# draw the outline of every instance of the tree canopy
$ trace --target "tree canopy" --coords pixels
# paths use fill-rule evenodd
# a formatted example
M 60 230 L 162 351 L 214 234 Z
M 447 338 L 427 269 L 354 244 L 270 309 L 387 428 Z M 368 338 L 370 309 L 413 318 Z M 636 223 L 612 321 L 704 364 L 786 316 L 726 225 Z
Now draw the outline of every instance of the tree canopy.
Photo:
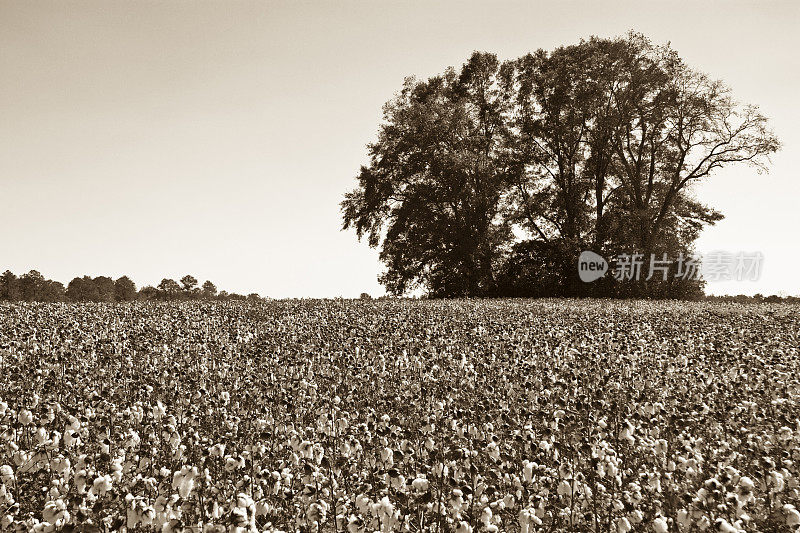
M 137 291 L 136 284 L 127 276 L 122 276 L 115 280 L 106 276 L 91 277 L 87 275 L 73 278 L 66 287 L 61 283 L 46 278 L 35 269 L 19 277 L 7 269 L 0 276 L 0 301 L 22 302 L 128 302 L 136 300 L 185 300 L 189 299 L 218 300 L 254 300 L 261 298 L 254 292 L 246 296 L 223 291 L 218 294 L 216 285 L 208 279 L 203 283 L 202 290 L 197 288 L 197 279 L 190 275 L 184 276 L 181 280 L 183 287 L 170 278 L 164 278 L 157 288 L 148 285 Z
M 400 92 L 386 105 L 376 141 L 368 145 L 369 162 L 357 174 L 358 185 L 342 200 L 343 229 L 352 228 L 376 248 L 387 269 L 380 279 L 390 293 L 400 294 L 419 286 L 436 296 L 519 294 L 538 281 L 524 278 L 533 274 L 555 286 L 557 295 L 577 293 L 575 261 L 580 250 L 591 249 L 607 256 L 633 250 L 644 255 L 688 253 L 702 228 L 723 218 L 719 212 L 695 200 L 690 186 L 732 164 L 749 164 L 759 172 L 767 170 L 770 155 L 781 146 L 757 107 L 738 103 L 724 84 L 688 67 L 669 45 L 656 46 L 640 33 L 613 39 L 593 38 L 549 52 L 543 50 L 501 63 L 494 54 L 476 51 L 460 69 L 451 68 L 426 80 L 407 78 Z

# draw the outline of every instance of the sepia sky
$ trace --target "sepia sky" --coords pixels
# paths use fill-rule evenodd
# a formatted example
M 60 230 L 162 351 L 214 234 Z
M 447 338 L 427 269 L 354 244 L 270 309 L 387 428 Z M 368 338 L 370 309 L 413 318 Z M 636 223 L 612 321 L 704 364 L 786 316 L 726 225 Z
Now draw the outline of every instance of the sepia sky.
M 382 295 L 376 278 L 381 270 L 376 251 L 341 229 L 338 203 L 366 157 L 365 145 L 375 137 L 383 105 L 409 75 L 428 76 L 464 62 L 474 50 L 491 51 L 508 60 L 533 50 L 575 43 L 586 36 L 618 36 L 633 28 L 659 43 L 669 41 L 689 65 L 727 82 L 739 100 L 760 105 L 784 144 L 767 176 L 745 167 L 726 169 L 695 189 L 700 199 L 724 212 L 726 219 L 703 233 L 699 250 L 761 251 L 765 260 L 760 282 L 710 283 L 709 293 L 800 293 L 800 179 L 800 105 L 800 2 L 781 2 L 538 2 L 162 1 L 0 1 L 0 269 L 22 273 L 34 268 L 65 284 L 76 275 L 130 275 L 139 286 L 190 273 L 202 281 L 209 278 L 222 289 L 277 297 Z

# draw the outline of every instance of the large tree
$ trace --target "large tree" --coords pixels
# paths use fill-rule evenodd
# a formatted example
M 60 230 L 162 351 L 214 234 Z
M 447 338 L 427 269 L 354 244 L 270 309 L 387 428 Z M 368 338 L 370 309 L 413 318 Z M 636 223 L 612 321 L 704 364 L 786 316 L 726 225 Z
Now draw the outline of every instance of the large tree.
M 114 281 L 115 297 L 116 301 L 126 302 L 135 300 L 137 295 L 137 291 L 135 283 L 127 276 L 123 276 Z
M 116 286 L 114 280 L 107 276 L 99 276 L 92 279 L 97 290 L 98 296 L 98 301 L 103 302 L 114 302 L 116 298 Z
M 720 220 L 722 214 L 694 199 L 690 185 L 731 164 L 744 163 L 763 171 L 780 144 L 757 107 L 737 104 L 724 84 L 687 67 L 670 46 L 655 46 L 642 35 L 633 33 L 617 39 L 592 39 L 548 52 L 542 50 L 500 65 L 494 55 L 476 53 L 457 73 L 454 69 L 425 81 L 408 80 L 399 96 L 387 105 L 378 140 L 369 146 L 370 164 L 360 169 L 359 186 L 342 201 L 345 228 L 352 227 L 373 246 L 381 246 L 381 257 L 388 269 L 381 279 L 391 292 L 401 293 L 418 281 L 434 295 L 490 294 L 501 285 L 514 287 L 513 277 L 535 274 L 549 283 L 559 280 L 561 293 L 571 294 L 586 288 L 576 278 L 575 260 L 580 249 L 590 248 L 611 256 L 625 251 L 652 254 L 689 252 L 702 227 Z M 553 268 L 563 270 L 555 276 L 540 276 Z M 534 294 L 549 292 L 531 288 Z
M 19 280 L 19 286 L 22 300 L 27 301 L 41 301 L 44 288 L 46 281 L 42 274 L 35 270 L 32 270 L 27 273 L 22 275 Z
M 91 301 L 95 302 L 100 300 L 100 294 L 94 280 L 89 275 L 81 277 L 77 277 L 70 281 L 66 290 L 66 296 L 69 300 L 79 302 L 86 302 Z
M 210 280 L 206 280 L 202 286 L 202 297 L 209 299 L 216 297 L 217 293 L 217 288 L 215 284 Z
M 162 279 L 157 288 L 159 292 L 159 296 L 163 299 L 176 299 L 179 295 L 181 291 L 181 286 L 174 280 L 170 278 Z
M 0 300 L 16 301 L 20 299 L 21 295 L 18 277 L 9 270 L 6 270 L 0 277 Z
M 491 290 L 494 274 L 503 244 L 509 240 L 508 227 L 503 220 L 498 220 L 503 192 L 508 181 L 504 150 L 510 94 L 508 90 L 510 70 L 504 69 L 493 54 L 475 53 L 460 70 L 450 69 L 443 74 L 424 81 L 408 79 L 399 95 L 384 107 L 384 120 L 377 141 L 369 146 L 370 164 L 361 168 L 358 187 L 347 194 L 342 204 L 344 228 L 354 227 L 359 238 L 366 235 L 371 246 L 382 246 L 380 256 L 387 268 L 381 279 L 390 292 L 401 293 L 419 284 L 435 295 L 462 295 L 487 293 Z

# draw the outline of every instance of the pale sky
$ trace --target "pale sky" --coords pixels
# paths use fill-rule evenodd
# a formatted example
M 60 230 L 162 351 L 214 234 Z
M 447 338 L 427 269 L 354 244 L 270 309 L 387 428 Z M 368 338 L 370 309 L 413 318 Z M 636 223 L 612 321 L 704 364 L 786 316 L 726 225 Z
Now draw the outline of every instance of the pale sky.
M 699 250 L 760 251 L 765 256 L 761 281 L 708 285 L 709 292 L 800 294 L 800 254 L 798 250 L 800 141 L 800 2 L 440 2 L 320 2 L 56 1 L 0 1 L 0 269 L 22 273 L 34 268 L 64 284 L 77 275 L 130 275 L 139 286 L 190 273 L 201 280 L 210 279 L 224 290 L 278 297 L 380 295 L 378 252 L 341 229 L 339 202 L 366 158 L 365 145 L 375 138 L 383 104 L 400 88 L 405 75 L 428 76 L 463 63 L 474 50 L 491 51 L 508 60 L 539 48 L 552 49 L 594 35 L 614 37 L 633 28 L 660 44 L 669 41 L 689 65 L 727 82 L 740 100 L 760 105 L 784 144 L 767 176 L 745 167 L 723 170 L 696 189 L 700 199 L 724 212 L 726 219 L 702 234 Z

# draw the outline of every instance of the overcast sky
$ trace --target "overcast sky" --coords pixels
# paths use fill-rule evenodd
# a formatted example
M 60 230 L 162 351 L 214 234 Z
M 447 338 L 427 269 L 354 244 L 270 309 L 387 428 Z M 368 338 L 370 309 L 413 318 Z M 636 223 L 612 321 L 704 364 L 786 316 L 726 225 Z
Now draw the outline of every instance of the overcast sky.
M 800 2 L 781 2 L 345 2 L 29 1 L 0 1 L 0 268 L 22 273 L 34 268 L 66 284 L 74 275 L 130 275 L 140 286 L 189 273 L 229 291 L 254 292 L 273 297 L 382 295 L 376 279 L 381 269 L 376 252 L 341 228 L 338 203 L 366 159 L 365 145 L 374 139 L 383 106 L 408 75 L 429 76 L 465 62 L 473 50 L 492 51 L 506 60 L 540 48 L 550 49 L 594 35 L 617 36 L 633 28 L 659 43 L 669 41 L 689 65 L 727 82 L 738 99 L 760 105 L 784 144 L 769 175 L 758 175 L 747 167 L 721 171 L 696 190 L 700 199 L 724 212 L 726 219 L 702 234 L 699 250 L 761 251 L 765 258 L 761 281 L 709 284 L 709 292 L 800 294 L 798 143 L 800 139 Z

